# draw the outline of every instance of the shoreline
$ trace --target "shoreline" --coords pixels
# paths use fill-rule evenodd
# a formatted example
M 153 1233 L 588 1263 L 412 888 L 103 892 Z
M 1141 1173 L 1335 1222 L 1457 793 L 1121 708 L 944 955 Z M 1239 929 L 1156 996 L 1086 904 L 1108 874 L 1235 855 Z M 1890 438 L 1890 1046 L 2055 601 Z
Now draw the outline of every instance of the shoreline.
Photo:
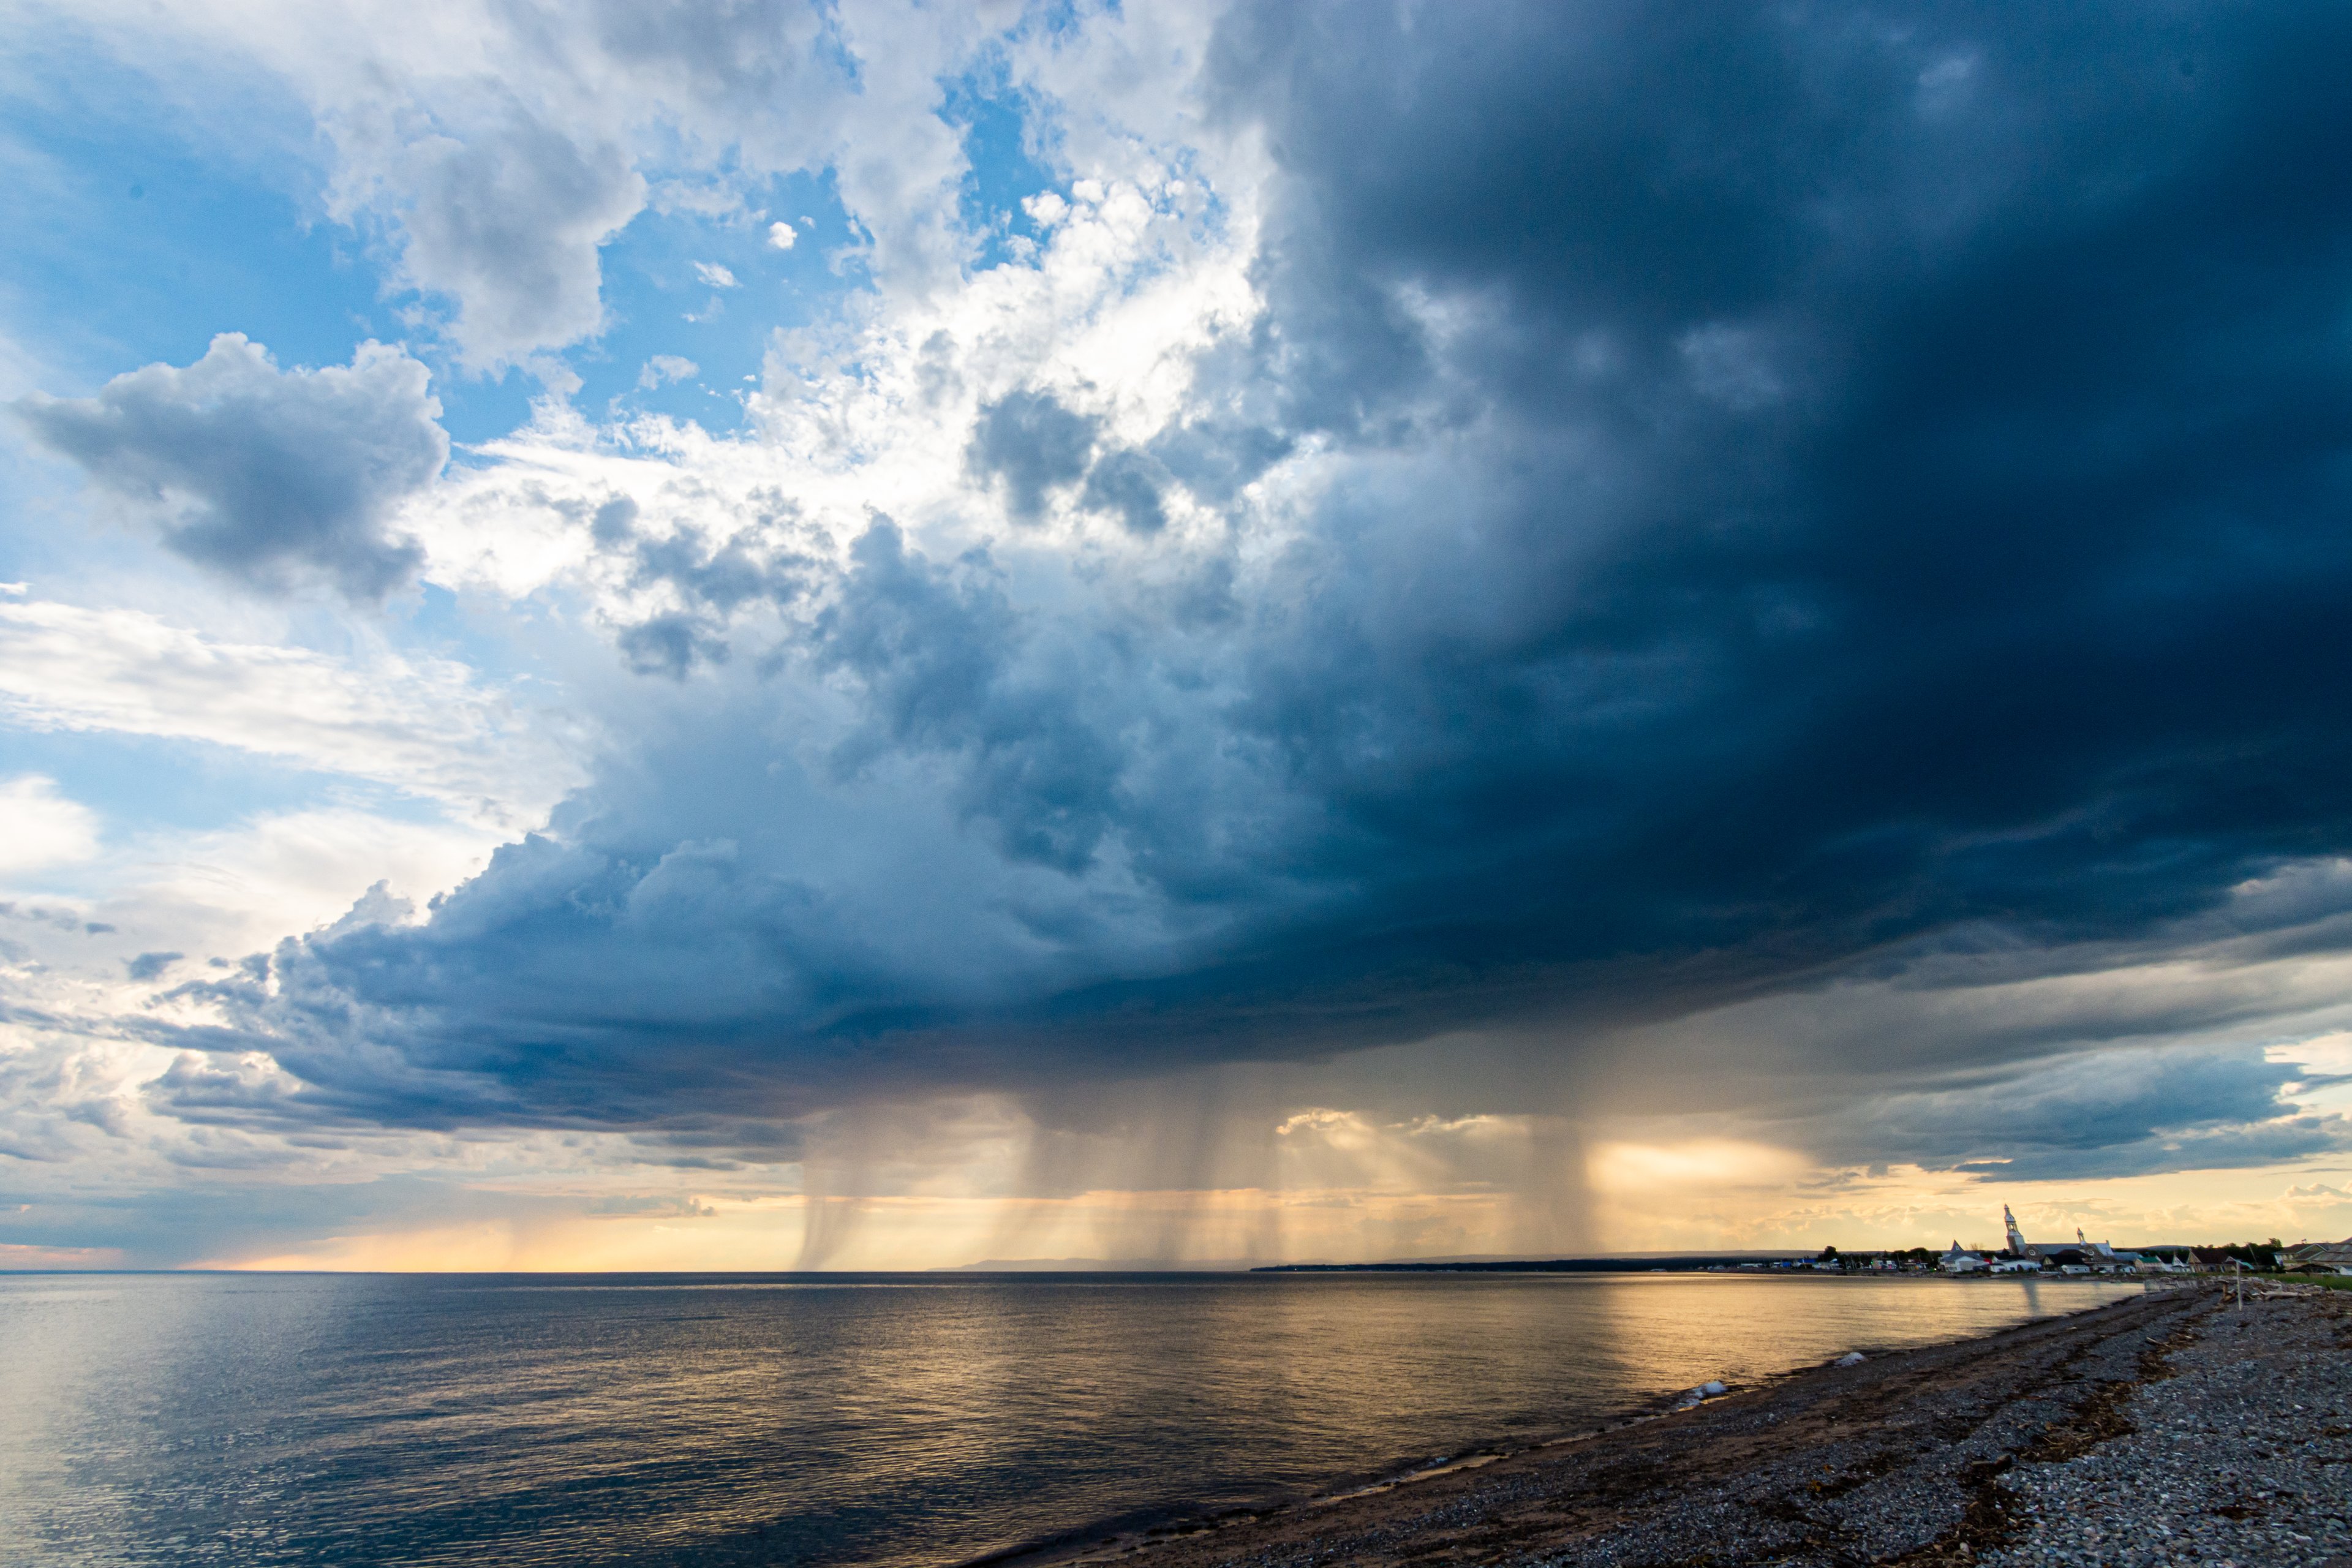
M 2024 1464 L 2080 1454 L 2133 1428 L 2121 1413 L 2142 1385 L 2177 1376 L 2167 1359 L 2201 1340 L 2227 1297 L 2210 1286 L 2165 1283 L 2136 1297 L 1969 1338 L 1796 1369 L 1695 1405 L 1660 1404 L 1599 1426 L 1516 1447 L 1475 1447 L 1421 1469 L 1340 1484 L 1320 1494 L 1151 1526 L 1112 1521 L 966 1562 L 962 1568 L 1066 1568 L 1115 1563 L 1171 1568 L 1348 1562 L 1402 1565 L 1522 1561 L 1565 1563 L 1790 1562 L 1982 1563 L 2015 1531 L 1999 1479 Z M 2351 1320 L 2343 1299 L 2313 1288 L 2272 1288 L 2251 1300 L 2240 1329 L 2260 1310 L 2334 1333 Z M 2352 1389 L 2347 1389 L 2346 1435 L 2352 1437 Z M 2352 1473 L 2351 1446 L 2338 1472 Z

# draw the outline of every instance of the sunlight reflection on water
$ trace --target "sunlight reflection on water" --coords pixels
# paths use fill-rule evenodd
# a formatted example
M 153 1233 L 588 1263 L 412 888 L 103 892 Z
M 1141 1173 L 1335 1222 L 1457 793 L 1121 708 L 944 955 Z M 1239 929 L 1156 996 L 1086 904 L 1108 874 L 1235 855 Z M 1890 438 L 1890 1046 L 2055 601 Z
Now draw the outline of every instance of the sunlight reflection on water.
M 1310 1489 L 1497 1440 L 1515 1443 L 1584 1426 L 1712 1376 L 1738 1384 L 1854 1349 L 1917 1344 L 2091 1306 L 2138 1289 L 2101 1283 L 1633 1275 L 564 1277 L 0 1276 L 0 1559 L 71 1564 L 947 1563 L 1111 1515 L 1213 1509 Z

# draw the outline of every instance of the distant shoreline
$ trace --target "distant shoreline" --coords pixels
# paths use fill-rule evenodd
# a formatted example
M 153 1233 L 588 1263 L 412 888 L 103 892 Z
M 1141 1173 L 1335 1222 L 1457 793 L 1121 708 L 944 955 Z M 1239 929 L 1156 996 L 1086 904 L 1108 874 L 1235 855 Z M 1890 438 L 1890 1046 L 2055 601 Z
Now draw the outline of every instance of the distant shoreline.
M 1928 1268 L 1880 1269 L 1862 1268 L 1846 1269 L 1774 1266 L 1790 1262 L 1809 1262 L 1812 1255 L 1774 1255 L 1771 1262 L 1749 1254 L 1734 1257 L 1698 1255 L 1684 1258 L 1568 1259 L 1521 1262 L 1324 1264 L 1298 1264 L 1255 1267 L 1247 1272 L 1259 1275 L 1399 1274 L 1647 1274 L 1736 1273 L 1744 1278 L 1967 1280 L 2033 1279 L 2045 1283 L 2092 1280 L 2107 1284 L 2147 1282 L 2136 1274 L 1994 1273 L 1981 1269 L 1960 1274 Z
M 1734 1268 L 1811 1258 L 1813 1254 L 1768 1254 L 1744 1253 L 1520 1260 L 1432 1261 L 1408 1260 L 1370 1263 L 1299 1263 L 1255 1266 L 1247 1271 L 1255 1274 L 1398 1273 L 1492 1273 L 1685 1272 L 1717 1268 Z

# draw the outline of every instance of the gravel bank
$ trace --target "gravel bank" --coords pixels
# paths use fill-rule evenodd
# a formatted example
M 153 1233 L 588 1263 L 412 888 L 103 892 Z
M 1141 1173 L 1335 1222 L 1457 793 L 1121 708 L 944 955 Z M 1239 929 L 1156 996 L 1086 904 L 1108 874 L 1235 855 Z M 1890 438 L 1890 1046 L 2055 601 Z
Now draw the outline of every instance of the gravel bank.
M 2244 1306 L 2208 1312 L 2195 1327 L 2199 1337 L 2166 1357 L 2171 1378 L 2145 1381 L 2118 1413 L 2133 1427 L 2063 1461 L 2021 1464 L 2001 1479 L 2013 1540 L 1979 1555 L 1986 1568 L 2107 1564 L 2126 1568 L 2177 1563 L 2252 1565 L 2320 1564 L 2352 1554 L 2352 1331 L 2338 1303 L 2265 1294 Z
M 1756 1563 L 2038 1568 L 2189 1562 L 2233 1565 L 2352 1562 L 2352 1303 L 2312 1290 L 2229 1307 L 2210 1287 L 2171 1289 L 1978 1340 L 1812 1370 L 1770 1386 L 1368 1496 L 1297 1505 L 1163 1539 L 1039 1555 L 1035 1563 L 1126 1562 L 1139 1568 L 1287 1568 L 1310 1564 L 1718 1565 Z

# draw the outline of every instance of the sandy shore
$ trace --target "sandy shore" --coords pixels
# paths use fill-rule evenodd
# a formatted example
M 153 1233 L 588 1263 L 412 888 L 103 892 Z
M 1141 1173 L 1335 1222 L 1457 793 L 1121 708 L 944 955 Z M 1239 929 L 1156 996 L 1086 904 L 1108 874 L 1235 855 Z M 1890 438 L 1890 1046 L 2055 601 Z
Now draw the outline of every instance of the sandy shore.
M 1180 1534 L 1097 1543 L 1021 1558 L 1022 1568 L 1114 1561 L 1139 1568 L 1272 1568 L 1290 1564 L 1573 1564 L 1892 1563 L 2012 1565 L 2352 1563 L 2352 1300 L 2306 1289 L 2264 1296 L 2235 1310 L 2212 1288 L 2179 1288 L 1979 1339 L 1814 1370 L 1685 1410 L 1363 1495 L 1299 1503 Z

